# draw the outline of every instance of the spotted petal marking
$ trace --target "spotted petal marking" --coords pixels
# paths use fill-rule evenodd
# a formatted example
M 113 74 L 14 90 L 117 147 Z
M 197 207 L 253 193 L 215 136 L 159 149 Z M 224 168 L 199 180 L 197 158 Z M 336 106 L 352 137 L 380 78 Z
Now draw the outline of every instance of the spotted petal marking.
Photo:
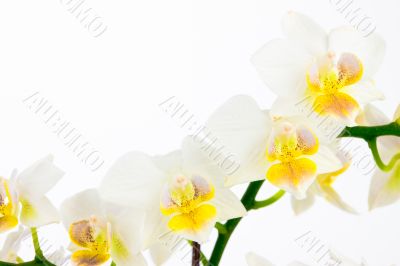
M 295 191 L 300 190 L 312 183 L 317 171 L 317 167 L 314 161 L 306 157 L 307 156 L 315 154 L 318 150 L 319 146 L 318 138 L 306 127 L 301 125 L 296 127 L 293 124 L 285 122 L 276 127 L 278 128 L 277 132 L 272 135 L 269 146 L 267 150 L 267 157 L 272 163 L 266 174 L 267 179 L 273 184 L 284 189 Z
M 172 216 L 167 226 L 172 230 L 177 231 L 185 230 L 198 231 L 202 229 L 205 225 L 216 217 L 216 209 L 213 205 L 205 203 L 214 198 L 214 187 L 204 178 L 199 176 L 195 176 L 190 179 L 183 176 L 177 176 L 170 185 L 165 188 L 161 199 L 160 208 L 162 213 L 167 216 Z
M 76 265 L 83 266 L 92 266 L 101 265 L 106 262 L 110 259 L 109 248 L 109 242 L 107 228 L 102 227 L 97 224 L 95 220 L 91 219 L 92 220 L 84 220 L 76 222 L 70 225 L 69 234 L 71 240 L 75 244 L 81 248 L 84 248 L 74 252 L 71 257 L 72 262 Z
M 359 103 L 351 96 L 343 91 L 345 88 L 354 84 L 360 81 L 363 75 L 363 66 L 360 60 L 354 55 L 350 53 L 343 53 L 335 65 L 334 60 L 335 56 L 333 54 L 329 54 L 322 62 L 316 62 L 310 67 L 306 76 L 306 80 L 309 88 L 308 93 L 314 96 L 313 98 L 313 107 L 314 111 L 322 115 L 334 115 L 341 118 L 353 118 L 359 110 Z

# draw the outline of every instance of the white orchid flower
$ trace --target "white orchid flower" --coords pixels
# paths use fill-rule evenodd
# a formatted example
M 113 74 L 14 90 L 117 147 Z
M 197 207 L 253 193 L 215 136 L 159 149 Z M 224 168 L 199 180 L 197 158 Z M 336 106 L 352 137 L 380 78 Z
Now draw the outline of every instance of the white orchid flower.
M 246 211 L 239 199 L 228 189 L 223 186 L 223 182 L 217 178 L 213 169 L 207 167 L 207 160 L 188 139 L 183 140 L 182 150 L 173 152 L 167 155 L 152 157 L 140 152 L 132 152 L 125 155 L 121 158 L 111 167 L 103 181 L 100 189 L 104 198 L 118 204 L 122 203 L 145 210 L 147 214 L 144 231 L 147 236 L 144 243 L 146 248 L 158 243 L 163 243 L 165 239 L 175 236 L 202 243 L 207 240 L 216 222 L 227 220 L 245 215 Z
M 291 109 L 286 106 L 291 107 L 300 103 L 307 103 L 310 109 L 321 115 L 331 115 L 348 125 L 353 124 L 355 118 L 365 104 L 378 99 L 383 99 L 383 94 L 375 88 L 372 78 L 382 62 L 385 52 L 385 42 L 375 33 L 366 37 L 352 27 L 342 27 L 333 30 L 328 34 L 312 20 L 304 15 L 294 12 L 290 12 L 284 16 L 282 26 L 286 39 L 278 39 L 271 41 L 264 46 L 253 56 L 252 61 L 264 81 L 271 90 L 280 97 L 275 105 L 284 113 Z
M 346 203 L 336 191 L 333 187 L 333 183 L 336 181 L 337 177 L 345 172 L 349 168 L 351 164 L 351 160 L 348 160 L 344 154 L 339 151 L 335 144 L 332 148 L 337 150 L 337 156 L 341 159 L 343 167 L 336 171 L 328 173 L 318 175 L 315 181 L 310 187 L 307 192 L 306 198 L 302 199 L 297 199 L 292 196 L 291 201 L 292 208 L 296 215 L 298 215 L 309 209 L 314 203 L 317 196 L 324 198 L 326 200 L 333 205 L 345 211 L 354 214 L 358 213 L 350 205 Z
M 22 241 L 30 236 L 30 230 L 24 229 L 21 225 L 16 232 L 9 233 L 0 251 L 0 261 L 12 263 L 20 263 L 23 261 L 22 260 L 18 255 L 22 242 Z
M 313 126 L 304 116 L 282 117 L 271 117 L 268 112 L 261 110 L 253 99 L 247 96 L 235 96 L 222 105 L 210 118 L 207 125 L 210 130 L 231 153 L 235 154 L 240 165 L 240 169 L 231 175 L 225 176 L 225 182 L 228 186 L 266 178 L 274 185 L 289 192 L 299 199 L 304 198 L 307 190 L 314 181 L 318 175 L 337 171 L 343 167 L 341 162 L 324 139 L 318 128 Z
M 147 265 L 143 257 L 140 252 L 141 238 L 141 232 L 143 225 L 143 215 L 139 212 L 103 201 L 96 189 L 88 189 L 77 194 L 64 201 L 61 207 L 62 222 L 68 231 L 70 239 L 72 243 L 70 249 L 73 253 L 71 257 L 71 262 L 75 265 L 84 265 L 93 266 L 102 265 L 112 259 L 119 266 L 138 266 Z
M 377 168 L 372 178 L 369 195 L 369 208 L 372 209 L 392 204 L 400 199 L 400 161 L 398 161 L 394 167 L 389 172 L 385 172 Z M 384 161 L 388 162 L 392 157 L 400 152 L 400 138 L 392 136 L 384 136 L 378 138 L 378 147 L 380 155 Z M 366 125 L 375 126 L 390 123 L 391 120 L 387 117 L 379 110 L 372 105 L 368 105 L 363 113 L 359 118 L 360 122 Z M 398 111 L 400 108 L 398 108 L 393 119 L 393 121 L 399 119 L 400 115 Z
M 54 165 L 52 156 L 47 156 L 34 164 L 17 175 L 15 170 L 10 180 L 0 177 L 0 233 L 10 230 L 20 223 L 28 227 L 37 227 L 60 221 L 57 210 L 45 195 L 63 176 L 64 172 Z

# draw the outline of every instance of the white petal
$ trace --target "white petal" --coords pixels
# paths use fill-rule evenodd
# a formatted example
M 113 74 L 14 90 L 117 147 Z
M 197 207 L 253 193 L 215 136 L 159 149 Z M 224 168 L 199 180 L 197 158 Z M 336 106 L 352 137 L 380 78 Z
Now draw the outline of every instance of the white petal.
M 315 198 L 313 194 L 307 193 L 307 197 L 303 199 L 298 199 L 293 196 L 291 198 L 291 205 L 293 210 L 296 215 L 299 215 L 303 213 L 309 209 L 314 203 L 315 202 Z
M 369 196 L 369 207 L 371 210 L 377 208 L 386 206 L 392 204 L 400 199 L 400 182 L 396 182 L 394 178 L 395 173 L 397 176 L 400 172 L 399 170 L 387 173 L 380 170 L 377 170 L 373 176 L 370 187 Z M 395 178 L 399 179 L 400 177 L 396 176 Z M 388 182 L 393 181 L 390 183 Z
M 163 265 L 169 259 L 173 252 L 171 248 L 163 244 L 159 243 L 154 245 L 149 248 L 151 257 L 155 265 Z
M 338 53 L 345 52 L 352 53 L 358 57 L 361 61 L 363 65 L 364 70 L 363 78 L 369 78 L 375 74 L 382 62 L 385 54 L 386 46 L 384 41 L 378 34 L 374 33 L 366 37 L 361 33 L 352 27 L 342 27 L 333 30 L 329 36 L 329 50 Z
M 218 139 L 216 148 L 225 147 L 225 153 L 229 156 L 224 156 L 220 162 L 220 166 L 224 172 L 228 177 L 226 182 L 227 186 L 265 178 L 267 166 L 267 161 L 265 155 L 270 127 L 270 118 L 264 112 L 260 110 L 257 104 L 252 98 L 245 96 L 237 96 L 230 99 L 224 104 L 212 115 L 207 123 L 207 127 L 211 133 L 213 137 Z M 240 167 L 233 168 L 236 164 Z M 236 170 L 232 173 L 232 169 Z
M 107 218 L 107 221 L 111 223 L 111 227 L 112 233 L 117 239 L 123 243 L 123 246 L 127 248 L 129 252 L 135 254 L 140 252 L 143 247 L 143 233 L 145 217 L 145 213 L 143 210 L 139 210 L 131 208 L 124 208 L 120 206 L 114 204 L 110 204 L 106 203 L 105 206 Z
M 70 256 L 69 256 L 64 248 L 65 247 L 60 247 L 60 248 L 56 250 L 48 255 L 46 255 L 46 259 L 52 263 L 56 265 L 60 265 L 65 266 L 70 259 Z
M 339 194 L 330 186 L 326 186 L 322 185 L 321 187 L 320 185 L 320 192 L 319 194 L 332 204 L 342 210 L 352 214 L 357 214 L 357 211 L 343 200 Z
M 78 193 L 71 197 L 65 200 L 62 204 L 60 208 L 61 218 L 64 225 L 67 229 L 74 222 L 80 221 L 88 219 L 93 216 L 105 218 L 105 214 L 102 202 L 98 192 L 96 189 L 89 189 Z
M 396 120 L 400 118 L 400 104 L 399 104 L 396 110 L 394 115 L 393 120 Z
M 314 155 L 310 156 L 310 157 L 317 165 L 317 170 L 318 174 L 334 172 L 342 168 L 343 166 L 341 161 L 335 154 L 332 149 L 325 145 L 320 145 L 318 152 Z
M 377 88 L 372 80 L 363 80 L 353 85 L 347 87 L 343 89 L 343 91 L 353 97 L 357 102 L 359 104 L 362 106 L 376 100 L 383 100 L 386 98 L 385 97 L 382 91 L 381 91 Z
M 221 167 L 218 166 L 218 161 L 225 155 L 214 152 L 213 154 L 214 147 L 210 146 L 203 147 L 202 143 L 197 143 L 192 136 L 189 136 L 184 139 L 182 143 L 182 171 L 190 176 L 196 175 L 201 176 L 212 181 L 213 184 L 219 185 L 224 183 L 224 179 L 225 175 Z
M 248 265 L 249 266 L 274 266 L 274 264 L 273 264 L 264 258 L 254 253 L 251 252 L 246 255 L 246 261 Z
M 183 158 L 182 151 L 178 150 L 169 153 L 165 155 L 158 156 L 154 156 L 151 158 L 156 166 L 164 173 L 169 176 L 174 176 L 177 174 L 182 174 L 182 164 Z
M 53 156 L 49 155 L 35 163 L 31 166 L 20 173 L 17 178 L 17 183 L 18 189 L 21 194 L 28 193 L 34 195 L 43 195 L 49 191 L 60 180 L 64 174 L 62 170 L 53 164 Z
M 0 251 L 0 260 L 3 261 L 13 263 L 17 263 L 16 258 L 18 250 L 19 251 L 22 241 L 30 236 L 30 230 L 26 229 L 25 229 L 21 226 L 20 226 L 17 231 L 8 234 L 7 238 L 4 242 L 3 246 Z
M 150 251 L 152 258 L 156 265 L 160 265 L 167 261 L 171 255 L 182 250 L 182 249 L 191 248 L 187 240 L 181 236 L 170 230 L 159 237 L 159 241 L 150 247 Z
M 167 225 L 168 223 L 169 217 L 162 215 L 159 203 L 157 203 L 146 212 L 145 223 L 143 231 L 143 248 L 147 248 L 151 246 L 156 243 L 167 242 L 166 240 L 169 236 L 168 234 L 170 230 Z
M 163 216 L 160 211 L 160 200 L 162 189 L 167 181 L 168 175 L 174 172 L 179 163 L 180 154 L 175 152 L 164 156 L 150 157 L 145 154 L 137 152 L 131 152 L 119 159 L 108 172 L 100 187 L 102 197 L 107 200 L 117 204 L 121 204 L 146 211 L 145 223 L 143 231 L 143 246 L 147 247 L 159 241 L 159 238 L 164 234 L 167 229 L 167 217 Z
M 363 111 L 362 118 L 363 125 L 370 126 L 374 126 L 386 124 L 390 122 L 390 120 L 384 113 L 374 106 L 370 104 L 369 104 L 367 105 L 366 105 Z
M 59 222 L 60 219 L 58 211 L 48 198 L 44 196 L 33 197 L 33 196 L 24 195 L 24 198 L 19 198 L 22 203 L 21 213 L 20 215 L 21 223 L 28 227 L 38 227 L 46 225 L 53 223 Z
M 270 113 L 271 117 L 287 117 L 299 115 L 308 116 L 313 113 L 312 105 L 312 101 L 308 97 L 305 96 L 301 98 L 295 97 L 278 97 L 273 103 L 271 107 Z
M 137 152 L 131 152 L 118 159 L 115 163 L 108 171 L 99 188 L 101 196 L 106 200 L 114 203 L 139 208 L 147 208 L 154 205 L 156 201 L 159 204 L 160 193 L 166 179 L 165 174 L 160 170 L 149 156 L 143 153 Z
M 145 259 L 141 253 L 130 255 L 128 258 L 122 259 L 111 252 L 111 256 L 116 265 L 121 266 L 146 266 L 148 265 Z
M 325 54 L 327 52 L 328 42 L 328 37 L 324 29 L 321 28 L 318 24 L 308 17 L 302 14 L 296 12 L 290 11 L 283 18 L 282 24 L 284 33 L 285 33 L 289 40 L 297 46 L 303 47 L 309 54 L 317 56 Z
M 228 189 L 216 188 L 215 192 L 215 196 L 210 202 L 216 207 L 217 211 L 217 220 L 221 222 L 221 221 L 225 221 L 231 219 L 241 217 L 246 215 L 246 209 L 236 195 Z
M 375 126 L 387 124 L 391 122 L 389 118 L 382 112 L 374 106 L 368 103 L 364 109 L 363 113 L 358 117 L 359 121 L 362 125 L 371 126 Z M 387 161 L 399 151 L 400 147 L 400 138 L 393 136 L 383 136 L 378 138 L 378 146 L 382 157 L 384 161 Z
M 253 64 L 256 68 L 261 78 L 270 89 L 276 94 L 284 97 L 303 94 L 306 88 L 306 72 L 313 59 L 314 58 L 299 49 L 287 40 L 274 40 L 267 43 L 254 54 L 251 60 Z

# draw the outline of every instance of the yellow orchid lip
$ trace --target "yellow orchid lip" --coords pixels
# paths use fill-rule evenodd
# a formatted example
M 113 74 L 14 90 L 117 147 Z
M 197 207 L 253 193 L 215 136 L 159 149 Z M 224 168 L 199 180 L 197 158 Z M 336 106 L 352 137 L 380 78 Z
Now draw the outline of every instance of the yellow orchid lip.
M 69 230 L 69 235 L 72 242 L 80 248 L 71 255 L 71 261 L 76 265 L 89 266 L 93 266 L 102 265 L 110 259 L 109 248 L 110 241 L 109 238 L 109 229 L 107 225 L 105 225 L 98 221 L 96 217 L 92 217 L 89 219 L 76 222 L 70 225 Z
M 160 209 L 163 215 L 168 216 L 172 216 L 168 224 L 169 228 L 174 231 L 188 230 L 195 231 L 201 230 L 204 226 L 216 216 L 216 209 L 213 205 L 206 203 L 214 197 L 214 187 L 204 178 L 199 176 L 195 176 L 190 179 L 184 176 L 177 176 L 172 181 L 165 189 L 163 193 L 160 205 Z
M 358 103 L 353 97 L 346 93 L 346 89 L 350 86 L 360 81 L 363 75 L 363 66 L 361 62 L 354 54 L 348 53 L 343 53 L 337 62 L 335 62 L 335 54 L 329 52 L 326 57 L 319 62 L 315 62 L 310 68 L 306 76 L 306 79 L 308 87 L 308 93 L 313 96 L 313 107 L 314 111 L 322 115 L 332 115 L 343 118 L 350 118 L 354 116 L 360 108 Z
M 315 154 L 318 150 L 319 146 L 318 138 L 306 127 L 300 125 L 296 126 L 288 122 L 284 122 L 277 126 L 277 132 L 272 135 L 267 151 L 267 158 L 272 164 L 266 174 L 267 179 L 276 186 L 288 189 L 297 189 L 314 178 L 317 170 L 317 164 L 306 156 Z
M 0 233 L 6 232 L 6 231 L 10 230 L 18 225 L 18 218 L 15 212 L 16 208 L 11 193 L 8 182 L 6 179 L 0 178 Z

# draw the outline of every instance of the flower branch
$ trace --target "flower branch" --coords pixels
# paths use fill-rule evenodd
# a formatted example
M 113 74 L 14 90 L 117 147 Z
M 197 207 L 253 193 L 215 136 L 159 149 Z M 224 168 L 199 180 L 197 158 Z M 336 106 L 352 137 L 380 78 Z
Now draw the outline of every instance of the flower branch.
M 34 260 L 26 262 L 18 263 L 12 263 L 4 262 L 0 261 L 0 266 L 11 266 L 15 265 L 28 266 L 56 266 L 56 265 L 48 261 L 45 257 L 41 249 L 38 235 L 37 230 L 35 227 L 31 228 L 31 233 L 35 252 L 35 256 Z
M 380 169 L 387 172 L 391 170 L 396 164 L 399 159 L 400 161 L 400 153 L 399 153 L 392 157 L 392 158 L 388 164 L 384 163 L 379 153 L 377 145 L 377 138 L 381 136 L 396 136 L 400 137 L 400 124 L 396 121 L 385 125 L 375 126 L 367 127 L 369 126 L 364 126 L 346 127 L 338 137 L 351 137 L 364 139 L 367 142 L 375 161 Z
M 201 256 L 201 247 L 199 243 L 193 241 L 192 244 L 192 266 L 200 266 Z
M 203 265 L 208 265 L 208 263 L 209 263 L 207 258 L 201 250 L 202 249 L 199 249 L 200 255 L 200 261 L 202 264 Z M 189 240 L 188 243 L 193 247 L 194 242 Z
M 279 200 L 279 199 L 285 195 L 285 191 L 283 190 L 279 190 L 278 192 L 269 198 L 265 200 L 259 201 L 254 201 L 252 209 L 254 210 L 266 207 L 274 203 Z
M 219 265 L 221 259 L 228 242 L 232 234 L 237 226 L 240 222 L 242 218 L 235 218 L 235 219 L 228 220 L 225 224 L 216 223 L 216 227 L 218 231 L 218 237 L 213 250 L 208 266 L 212 266 Z M 279 200 L 285 193 L 282 190 L 278 192 L 270 198 L 266 200 L 262 201 L 256 201 L 256 197 L 258 193 L 264 182 L 264 179 L 259 181 L 255 181 L 250 183 L 245 192 L 241 200 L 247 211 L 253 210 L 268 206 Z
M 397 122 L 391 122 L 391 123 L 383 125 L 375 126 L 361 126 L 347 127 L 340 133 L 338 137 L 348 137 L 361 138 L 367 141 L 382 136 L 388 136 L 388 135 L 400 137 L 400 124 Z

